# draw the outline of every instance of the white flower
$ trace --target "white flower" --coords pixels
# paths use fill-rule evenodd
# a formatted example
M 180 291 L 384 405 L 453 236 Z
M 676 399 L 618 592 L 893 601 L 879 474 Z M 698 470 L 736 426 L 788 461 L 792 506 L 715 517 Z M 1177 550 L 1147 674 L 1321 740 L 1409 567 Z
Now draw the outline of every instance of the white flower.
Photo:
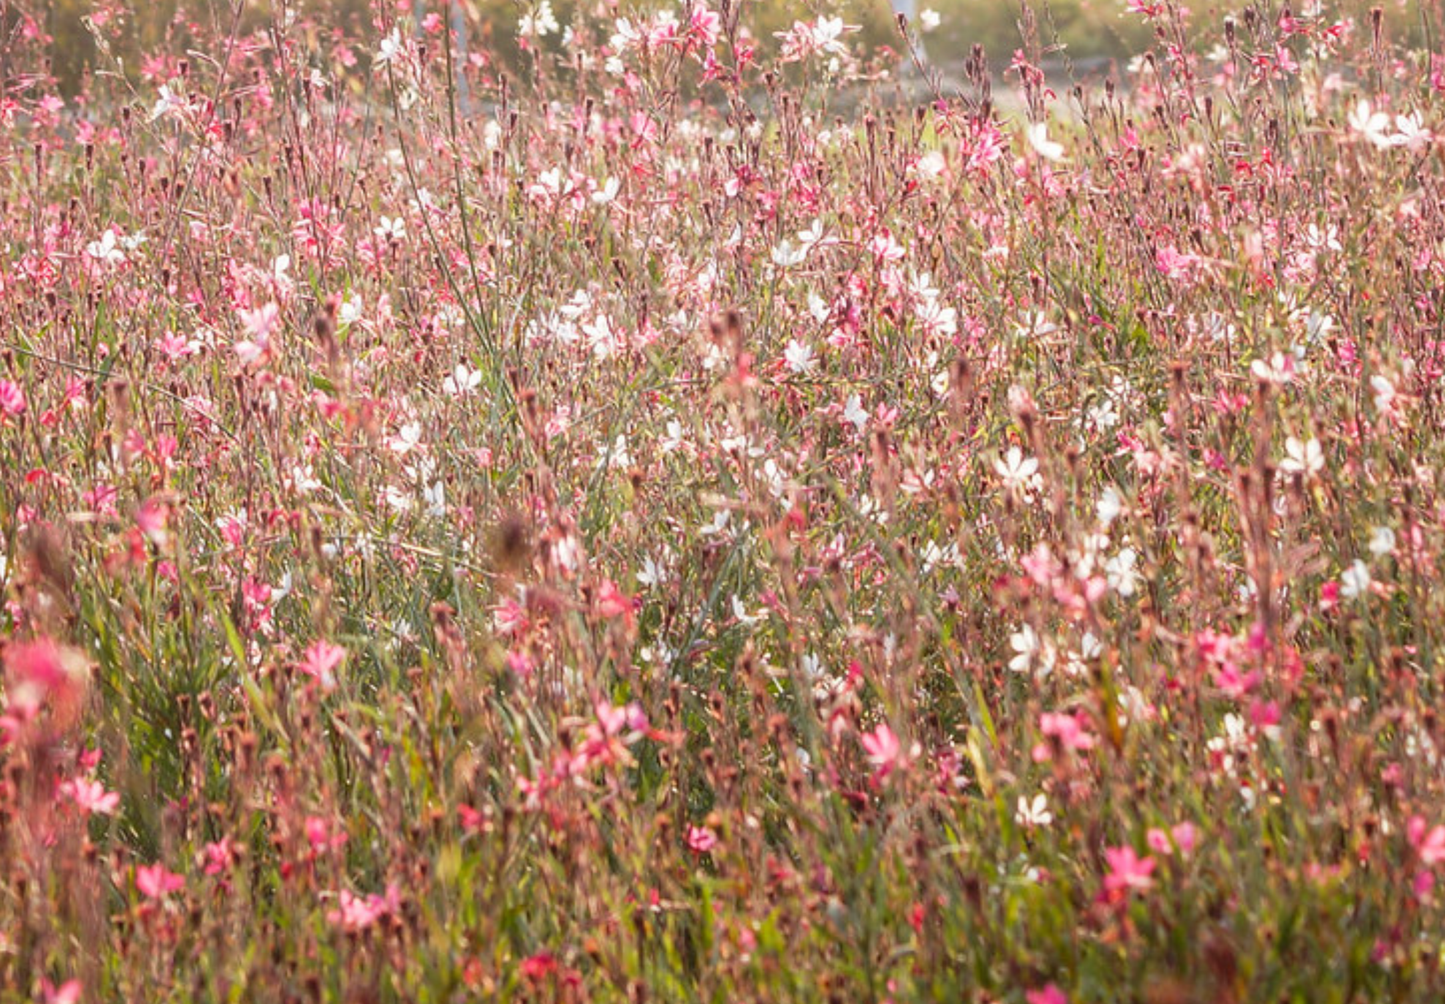
M 1060 143 L 1048 139 L 1046 122 L 1031 123 L 1027 128 L 1026 137 L 1031 147 L 1042 158 L 1051 162 L 1057 162 L 1063 160 L 1064 148 Z
M 389 444 L 391 449 L 399 456 L 404 456 L 421 445 L 421 425 L 415 421 L 403 425 L 399 428 L 397 436 L 393 437 Z
M 383 66 L 395 60 L 403 52 L 403 43 L 401 39 L 399 28 L 393 27 L 392 31 L 381 41 L 378 52 L 373 63 L 378 66 Z
M 549 0 L 542 0 L 533 13 L 522 16 L 519 21 L 518 34 L 524 37 L 544 37 L 559 30 L 560 25 L 556 19 Z
M 1023 625 L 1019 630 L 1010 636 L 1010 646 L 1014 653 L 1007 667 L 1012 671 L 1022 673 L 1032 669 L 1036 677 L 1044 677 L 1053 671 L 1056 655 L 1053 645 L 1042 640 L 1034 629 L 1028 625 Z
M 311 464 L 302 465 L 298 464 L 292 468 L 290 475 L 291 486 L 296 492 L 303 495 L 308 494 L 320 488 L 322 484 L 314 475 L 314 470 Z
M 807 248 L 795 248 L 791 242 L 785 239 L 772 249 L 771 258 L 774 264 L 781 268 L 788 268 L 803 262 L 807 256 Z
M 1026 311 L 1021 317 L 1015 333 L 1021 338 L 1036 337 L 1045 337 L 1058 331 L 1059 327 L 1048 319 L 1042 311 Z
M 938 398 L 943 399 L 949 396 L 952 384 L 952 376 L 948 369 L 941 369 L 936 371 L 930 381 L 930 385 L 933 392 Z
M 762 619 L 761 613 L 757 614 L 750 614 L 736 594 L 731 597 L 731 607 L 734 618 L 741 624 L 748 626 L 755 624 Z
M 633 462 L 625 434 L 619 434 L 614 440 L 611 450 L 609 466 L 615 469 L 625 469 L 631 467 Z
M 928 334 L 937 338 L 948 338 L 957 332 L 957 312 L 955 308 L 946 305 L 936 298 L 925 298 L 918 304 L 916 311 L 919 322 Z
M 937 11 L 931 8 L 926 8 L 919 12 L 918 18 L 921 31 L 925 33 L 930 32 L 938 28 L 941 23 L 941 18 Z
M 1120 420 L 1120 416 L 1116 408 L 1114 398 L 1106 396 L 1100 401 L 1090 407 L 1086 415 L 1086 420 L 1090 426 L 1102 431 L 1110 429 L 1117 425 Z
M 1309 477 L 1316 475 L 1324 469 L 1325 460 L 1321 446 L 1318 440 L 1314 438 L 1304 442 L 1294 437 L 1289 437 L 1286 442 L 1286 458 L 1280 462 L 1280 470 L 1286 473 L 1299 473 Z
M 836 243 L 835 239 L 826 237 L 823 222 L 820 218 L 815 218 L 808 228 L 797 231 L 796 236 L 805 254 L 815 248 L 824 247 Z
M 1316 310 L 1310 310 L 1306 320 L 1306 338 L 1312 344 L 1317 344 L 1325 339 L 1336 328 L 1336 323 L 1333 317 L 1329 315 Z
M 845 403 L 843 418 L 854 426 L 857 433 L 861 435 L 866 428 L 869 420 L 868 413 L 862 406 L 860 395 L 852 394 L 847 399 Z
M 1363 595 L 1369 590 L 1371 583 L 1371 578 L 1368 568 L 1363 561 L 1357 559 L 1341 574 L 1341 595 L 1347 599 L 1354 599 Z
M 101 236 L 99 240 L 90 242 L 86 248 L 86 252 L 89 256 L 106 265 L 112 265 L 121 263 L 125 261 L 125 254 L 118 244 L 118 238 L 114 230 L 108 228 Z
M 942 175 L 947 165 L 946 159 L 939 150 L 931 150 L 921 155 L 912 166 L 912 170 L 923 179 L 928 180 L 936 179 Z
M 184 98 L 169 84 L 162 84 L 159 89 L 159 97 L 152 109 L 150 117 L 151 121 L 155 121 L 169 112 L 184 107 Z
M 1119 491 L 1112 486 L 1105 486 L 1096 504 L 1096 516 L 1100 523 L 1107 528 L 1123 512 L 1123 499 Z
M 1317 251 L 1343 251 L 1343 246 L 1339 239 L 1339 231 L 1337 226 L 1331 224 L 1322 230 L 1317 224 L 1311 223 L 1306 232 L 1306 240 L 1310 247 Z
M 552 550 L 552 556 L 558 567 L 567 572 L 576 572 L 581 558 L 581 548 L 576 537 L 569 534 L 554 542 Z
M 602 188 L 592 193 L 590 199 L 594 204 L 605 205 L 614 201 L 620 191 L 620 181 L 615 177 L 608 177 Z
M 408 495 L 398 485 L 387 485 L 383 491 L 383 498 L 390 507 L 399 513 L 410 511 L 414 503 L 413 498 Z
M 1384 376 L 1378 375 L 1372 377 L 1370 383 L 1374 396 L 1374 401 L 1376 409 L 1382 412 L 1390 411 L 1397 392 L 1392 382 Z
M 820 17 L 811 29 L 812 41 L 820 50 L 835 54 L 846 54 L 846 47 L 842 44 L 841 39 L 846 27 L 841 17 Z
M 359 295 L 353 292 L 348 294 L 339 305 L 337 318 L 340 325 L 345 326 L 354 325 L 362 319 L 364 310 L 364 305 Z
M 1423 115 L 1418 110 L 1407 115 L 1397 115 L 1395 119 L 1397 134 L 1391 137 L 1392 145 L 1401 146 L 1412 151 L 1418 151 L 1429 145 L 1433 138 L 1431 131 L 1423 126 Z
M 646 587 L 654 587 L 664 583 L 669 579 L 664 557 L 661 563 L 650 556 L 644 558 L 642 567 L 636 574 L 637 582 Z
M 1028 670 L 1034 655 L 1040 648 L 1037 634 L 1031 626 L 1025 625 L 1010 636 L 1010 646 L 1016 654 L 1011 659 L 1009 663 L 1009 669 L 1016 672 L 1024 672 Z
M 952 542 L 943 547 L 930 540 L 924 546 L 921 554 L 924 574 L 929 574 L 936 566 L 957 564 L 958 552 L 957 544 Z
M 1137 553 L 1133 548 L 1125 547 L 1105 564 L 1105 571 L 1108 585 L 1124 597 L 1132 596 L 1136 592 L 1140 577 L 1136 568 L 1137 560 Z
M 682 448 L 686 441 L 685 433 L 679 420 L 671 418 L 667 421 L 665 434 L 659 438 L 658 443 L 664 453 L 672 453 Z
M 813 652 L 806 652 L 800 657 L 799 666 L 800 670 L 805 678 L 811 681 L 816 679 L 822 674 L 823 670 L 821 659 Z
M 815 355 L 811 346 L 796 339 L 791 339 L 785 349 L 784 354 L 785 363 L 792 373 L 804 375 L 811 373 L 815 367 L 816 363 Z
M 1385 133 L 1390 124 L 1390 117 L 1382 112 L 1374 111 L 1369 101 L 1365 99 L 1361 99 L 1350 114 L 1348 119 L 1351 129 L 1360 134 L 1378 149 L 1384 149 L 1393 145 L 1394 139 Z
M 1372 530 L 1368 548 L 1373 556 L 1382 557 L 1393 552 L 1396 546 L 1396 537 L 1394 531 L 1389 526 L 1376 526 Z
M 625 346 L 622 334 L 614 329 L 607 315 L 599 314 L 594 321 L 583 325 L 582 331 L 594 356 L 599 359 L 609 359 L 620 353 Z
M 479 386 L 482 380 L 482 371 L 470 369 L 465 363 L 458 363 L 453 373 L 445 378 L 443 385 L 444 390 L 451 396 L 464 397 Z
M 1031 803 L 1023 794 L 1018 797 L 1015 820 L 1018 824 L 1027 828 L 1046 827 L 1052 822 L 1053 816 L 1049 810 L 1046 796 L 1042 793 L 1035 795 Z
M 1026 490 L 1034 485 L 1038 479 L 1039 464 L 1037 458 L 1025 458 L 1020 448 L 1013 445 L 1006 454 L 995 461 L 994 466 L 995 471 L 1003 480 L 1006 488 L 1012 490 Z
M 443 481 L 438 480 L 429 487 L 423 486 L 423 496 L 427 509 L 428 514 L 436 518 L 446 516 L 445 490 Z
M 1230 322 L 1221 314 L 1217 312 L 1211 312 L 1202 319 L 1202 328 L 1212 341 L 1219 342 L 1232 342 L 1237 331 L 1237 326 Z M 1190 325 L 1191 329 L 1198 329 L 1201 322 L 1197 319 L 1191 318 Z
M 373 232 L 379 238 L 383 240 L 392 240 L 399 241 L 405 238 L 406 234 L 404 222 L 400 217 L 394 218 L 382 215 Z

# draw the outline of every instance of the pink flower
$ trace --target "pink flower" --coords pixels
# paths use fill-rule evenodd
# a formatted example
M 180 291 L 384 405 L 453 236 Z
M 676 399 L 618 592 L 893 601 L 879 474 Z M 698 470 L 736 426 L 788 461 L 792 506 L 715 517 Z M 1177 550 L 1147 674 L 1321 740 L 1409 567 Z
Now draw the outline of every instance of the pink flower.
M 338 908 L 327 913 L 327 920 L 350 934 L 368 929 L 401 905 L 399 888 L 393 884 L 388 886 L 385 896 L 374 894 L 362 897 L 343 889 L 338 895 Z
M 1433 891 L 1436 881 L 1434 875 L 1430 870 L 1421 870 L 1417 871 L 1412 881 L 1412 888 L 1417 898 L 1422 899 L 1428 898 Z
M 706 48 L 710 48 L 715 45 L 719 36 L 721 21 L 720 15 L 716 12 L 709 10 L 706 4 L 699 4 L 693 11 L 690 23 L 690 30 Z
M 613 737 L 621 735 L 625 729 L 630 729 L 632 734 L 627 738 L 627 742 L 635 742 L 648 727 L 647 717 L 638 703 L 634 702 L 625 706 L 614 707 L 605 701 L 599 701 L 595 707 L 596 715 L 606 737 Z
M 342 664 L 347 653 L 344 648 L 323 640 L 319 640 L 308 647 L 298 668 L 307 675 L 318 681 L 324 690 L 329 691 L 334 690 L 336 686 L 335 670 Z
M 1230 661 L 1226 661 L 1215 670 L 1215 681 L 1224 695 L 1232 700 L 1240 700 L 1246 696 L 1263 682 L 1263 675 L 1257 671 L 1242 673 L 1237 665 Z
M 235 853 L 228 836 L 220 840 L 206 844 L 201 851 L 205 862 L 203 869 L 205 875 L 214 876 L 229 871 L 235 860 Z
M 615 707 L 604 699 L 599 699 L 594 706 L 598 721 L 588 726 L 582 746 L 572 765 L 571 773 L 579 773 L 591 765 L 616 762 L 625 763 L 629 760 L 627 748 L 646 736 L 649 727 L 646 715 L 637 702 Z
M 60 794 L 71 799 L 84 814 L 98 813 L 105 815 L 114 815 L 120 801 L 119 794 L 106 791 L 104 786 L 100 781 L 84 778 L 78 778 L 62 783 L 59 789 Z
M 1176 247 L 1163 247 L 1156 254 L 1156 268 L 1170 279 L 1185 281 L 1191 278 L 1195 269 L 1202 263 L 1198 255 L 1179 251 Z
M 277 325 L 280 316 L 279 307 L 273 302 L 253 310 L 240 309 L 238 313 L 243 326 L 250 337 L 237 342 L 232 346 L 243 365 L 251 366 L 265 362 L 272 355 L 271 333 Z
M 906 760 L 899 740 L 887 723 L 880 723 L 872 733 L 864 733 L 861 738 L 869 763 L 875 767 L 875 780 L 882 781 L 895 770 L 906 766 Z
M 1410 843 L 1426 866 L 1431 867 L 1445 860 L 1445 826 L 1438 825 L 1430 829 L 1423 818 L 1417 815 L 1411 817 L 1407 823 L 1407 835 Z
M 327 821 L 318 816 L 310 816 L 305 821 L 305 828 L 307 839 L 314 853 L 318 853 L 329 848 L 338 848 L 344 845 L 348 839 L 346 833 L 339 830 L 333 833 L 328 825 Z
M 602 616 L 610 619 L 623 618 L 628 625 L 632 622 L 633 606 L 631 601 L 612 580 L 608 579 L 603 582 L 599 590 L 597 602 L 598 613 Z
M 715 832 L 709 828 L 690 825 L 687 830 L 686 841 L 688 848 L 697 854 L 708 853 L 718 845 L 719 840 Z
M 1086 723 L 1081 721 L 1079 716 L 1067 713 L 1054 713 L 1044 712 L 1040 718 L 1040 730 L 1044 736 L 1055 740 L 1058 746 L 1066 751 L 1086 751 L 1093 748 L 1097 738 L 1087 731 Z M 1049 760 L 1052 754 L 1048 744 L 1040 743 L 1033 751 L 1033 758 L 1037 763 Z
M 59 645 L 49 638 L 39 638 L 34 641 L 10 644 L 4 651 L 5 682 L 7 690 L 3 717 L 0 721 L 0 730 L 14 738 L 23 731 L 24 724 L 36 718 L 43 707 L 49 706 L 57 726 L 64 727 L 78 711 L 89 665 L 84 653 L 77 649 Z
M 263 340 L 274 330 L 279 319 L 279 308 L 276 303 L 271 302 L 252 310 L 242 309 L 238 310 L 238 315 L 248 335 L 258 341 Z
M 522 961 L 520 970 L 524 978 L 534 981 L 542 979 L 558 969 L 558 964 L 556 960 L 549 952 L 539 952 Z
M 1104 881 L 1106 891 L 1113 892 L 1146 891 L 1153 886 L 1152 874 L 1157 862 L 1151 857 L 1139 857 L 1132 847 L 1126 845 L 1107 849 L 1104 853 L 1110 870 Z
M 1026 991 L 1025 997 L 1028 1004 L 1067 1004 L 1067 997 L 1054 983 L 1050 982 L 1040 989 Z
M 161 899 L 170 893 L 184 888 L 185 882 L 183 877 L 170 871 L 160 862 L 151 865 L 137 867 L 135 875 L 136 888 L 145 896 L 152 899 Z
M 41 983 L 41 999 L 44 1004 L 78 1004 L 82 997 L 83 986 L 80 980 L 74 979 L 64 982 L 58 987 L 52 984 L 49 980 L 42 978 Z
M 0 414 L 13 418 L 22 414 L 26 409 L 27 403 L 25 395 L 19 385 L 9 380 L 0 379 Z

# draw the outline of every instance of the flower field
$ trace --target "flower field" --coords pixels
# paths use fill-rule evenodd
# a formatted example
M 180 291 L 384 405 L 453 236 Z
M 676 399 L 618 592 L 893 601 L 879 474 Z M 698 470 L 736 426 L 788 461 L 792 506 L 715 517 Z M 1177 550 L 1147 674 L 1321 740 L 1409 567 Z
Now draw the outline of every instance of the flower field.
M 978 50 L 955 81 L 911 51 L 916 25 L 878 51 L 827 5 L 767 32 L 744 1 L 519 3 L 514 63 L 495 58 L 465 5 L 378 3 L 357 29 L 311 4 L 183 4 L 160 36 L 137 39 L 124 4 L 92 4 L 85 25 L 98 55 L 73 95 L 52 79 L 44 4 L 0 15 L 0 739 L 0 1002 L 148 1001 L 1283 1002 L 1431 1001 L 1445 998 L 1445 725 L 1440 715 L 1445 529 L 1445 212 L 1438 12 L 1247 6 L 1229 14 L 1130 0 L 1115 13 L 1154 43 L 1103 78 L 1059 81 L 1046 8 L 1021 8 L 1022 45 L 1002 78 Z

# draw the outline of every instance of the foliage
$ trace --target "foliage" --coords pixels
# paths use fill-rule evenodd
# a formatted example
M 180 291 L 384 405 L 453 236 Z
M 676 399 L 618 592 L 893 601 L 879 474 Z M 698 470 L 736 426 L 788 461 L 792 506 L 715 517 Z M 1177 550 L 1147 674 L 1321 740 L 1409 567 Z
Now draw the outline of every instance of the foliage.
M 1445 534 L 1438 386 L 1445 362 L 1440 122 L 1445 73 L 1427 10 L 1353 17 L 1251 6 L 1228 18 L 1132 0 L 1118 37 L 1145 48 L 1098 85 L 1059 86 L 1041 67 L 1082 23 L 1066 6 L 1023 9 L 1002 64 L 973 49 L 953 81 L 899 64 L 906 42 L 825 7 L 518 5 L 485 46 L 474 9 L 464 52 L 443 8 L 238 3 L 90 8 L 94 58 L 46 67 L 70 7 L 8 9 L 0 155 L 0 1001 L 147 1000 L 1351 1001 L 1440 999 L 1444 832 L 1438 567 Z M 929 53 L 956 43 L 944 7 Z

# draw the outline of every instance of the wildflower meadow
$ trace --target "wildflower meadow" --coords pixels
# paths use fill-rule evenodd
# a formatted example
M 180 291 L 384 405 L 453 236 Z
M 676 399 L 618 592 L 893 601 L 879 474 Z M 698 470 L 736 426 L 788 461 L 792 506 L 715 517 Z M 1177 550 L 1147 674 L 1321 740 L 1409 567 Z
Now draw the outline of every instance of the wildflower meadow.
M 1445 8 L 1438 3 L 1183 8 L 1176 0 L 1110 0 L 1093 15 L 1136 49 L 1101 69 L 1076 66 L 1045 2 L 1016 7 L 1017 51 L 928 50 L 930 31 L 969 36 L 957 4 L 862 31 L 858 4 L 778 6 L 758 0 L 517 0 L 496 23 L 487 4 L 378 1 L 358 14 L 319 0 L 157 0 L 146 24 L 128 1 L 63 5 L 88 54 L 56 50 L 62 4 L 11 0 L 0 22 L 0 1002 L 1119 1002 L 1349 1002 L 1445 1000 L 1445 668 L 1445 595 L 1435 592 L 1445 545 Z

